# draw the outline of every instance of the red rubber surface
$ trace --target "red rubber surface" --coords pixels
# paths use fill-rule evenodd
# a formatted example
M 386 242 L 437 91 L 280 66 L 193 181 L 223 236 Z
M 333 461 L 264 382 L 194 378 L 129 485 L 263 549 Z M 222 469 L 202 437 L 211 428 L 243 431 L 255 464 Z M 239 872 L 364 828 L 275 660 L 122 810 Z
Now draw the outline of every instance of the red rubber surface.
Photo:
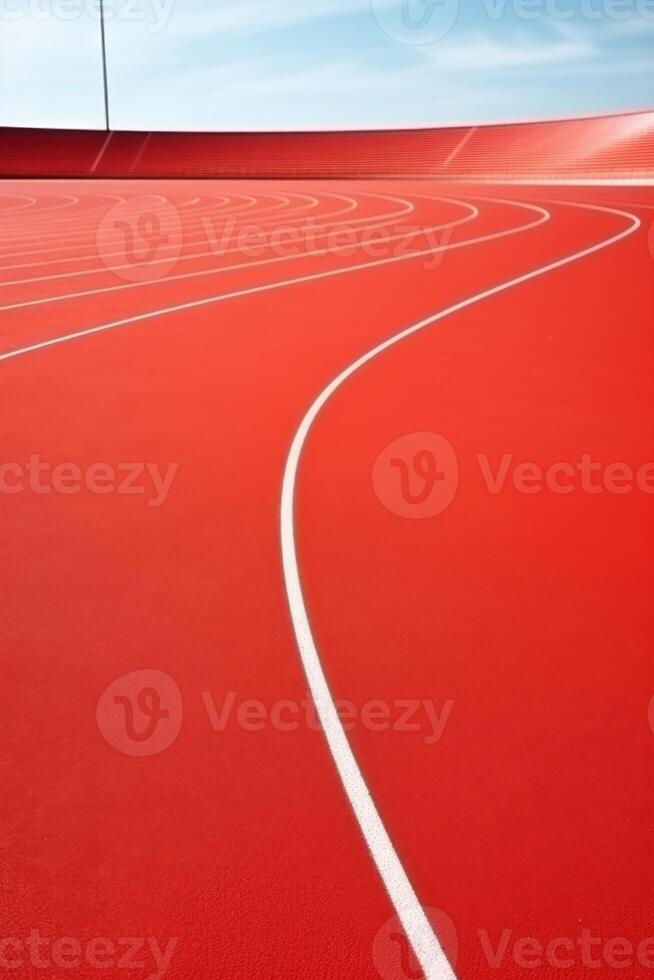
M 25 945 L 3 945 L 6 960 L 21 956 L 18 976 L 160 976 L 148 945 L 133 958 L 142 965 L 127 974 L 115 956 L 103 971 L 77 959 L 74 945 L 53 957 L 52 942 L 70 936 L 85 952 L 94 936 L 125 952 L 124 937 L 177 939 L 165 976 L 173 978 L 420 977 L 385 926 L 394 914 L 319 730 L 246 730 L 233 716 L 222 733 L 212 729 L 202 692 L 210 692 L 219 711 L 228 692 L 266 705 L 306 700 L 307 687 L 290 622 L 280 562 L 279 500 L 285 456 L 301 417 L 320 390 L 361 353 L 420 319 L 484 290 L 601 242 L 630 226 L 626 216 L 569 206 L 573 203 L 617 208 L 641 218 L 642 228 L 620 242 L 457 312 L 379 356 L 343 385 L 317 419 L 301 461 L 296 516 L 300 568 L 314 636 L 335 697 L 361 706 L 376 698 L 395 709 L 399 698 L 452 704 L 442 738 L 427 745 L 424 714 L 419 731 L 374 731 L 360 723 L 348 735 L 373 797 L 422 904 L 444 911 L 457 929 L 459 978 L 645 976 L 653 970 L 606 943 L 623 936 L 635 949 L 652 935 L 652 728 L 651 492 L 518 493 L 510 479 L 498 495 L 487 492 L 476 456 L 487 455 L 494 470 L 504 454 L 543 466 L 582 458 L 637 467 L 653 460 L 651 189 L 448 186 L 422 182 L 154 183 L 76 181 L 0 184 L 0 354 L 176 304 L 206 302 L 2 360 L 3 462 L 24 462 L 31 453 L 50 463 L 179 465 L 168 497 L 156 508 L 141 493 L 1 493 L 4 686 L 3 938 L 49 937 L 39 967 Z M 453 444 L 459 467 L 458 491 L 446 511 L 429 518 L 398 517 L 376 492 L 372 466 L 386 446 L 406 433 L 437 433 Z M 114 747 L 98 730 L 97 702 L 115 678 L 140 669 L 164 671 L 182 692 L 183 722 L 171 746 L 139 758 L 115 706 Z M 352 265 L 401 257 L 387 250 L 280 258 L 270 238 L 280 227 L 308 228 L 307 220 L 408 236 L 415 250 L 434 245 L 423 229 L 471 215 L 467 202 L 480 214 L 453 229 L 435 269 L 414 257 L 347 272 Z M 108 208 L 143 195 L 139 213 L 152 214 L 179 245 L 165 276 L 131 288 L 103 236 Z M 210 253 L 202 218 L 232 210 L 237 229 L 257 225 L 269 241 L 260 256 Z M 565 969 L 514 944 L 527 936 L 546 946 L 559 938 L 575 948 Z M 337 274 L 215 302 L 219 294 L 340 270 Z M 484 934 L 507 952 L 494 968 L 484 953 Z M 515 230 L 539 217 L 523 203 L 544 207 L 551 218 L 526 232 Z M 180 218 L 178 238 L 168 212 L 151 195 L 166 199 Z M 588 960 L 583 931 L 601 940 Z

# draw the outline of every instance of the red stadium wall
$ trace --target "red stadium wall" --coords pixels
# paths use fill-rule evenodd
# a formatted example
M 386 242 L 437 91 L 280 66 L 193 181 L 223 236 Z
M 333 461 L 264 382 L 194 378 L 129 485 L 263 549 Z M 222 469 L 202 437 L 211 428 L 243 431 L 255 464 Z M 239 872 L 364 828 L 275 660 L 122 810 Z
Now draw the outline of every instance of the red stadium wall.
M 308 133 L 146 133 L 0 128 L 0 176 L 7 177 L 319 177 L 428 176 L 445 179 L 518 178 L 654 178 L 654 111 L 639 113 L 550 122 L 411 130 Z

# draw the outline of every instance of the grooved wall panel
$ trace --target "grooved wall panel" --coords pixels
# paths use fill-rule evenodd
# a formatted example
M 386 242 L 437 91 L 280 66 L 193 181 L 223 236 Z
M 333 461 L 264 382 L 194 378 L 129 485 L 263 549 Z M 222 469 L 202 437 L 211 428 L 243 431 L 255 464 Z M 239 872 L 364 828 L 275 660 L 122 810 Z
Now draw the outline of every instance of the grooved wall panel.
M 564 121 L 412 130 L 303 133 L 150 133 L 0 128 L 0 176 L 9 177 L 356 177 L 413 175 L 455 179 L 495 177 L 526 178 L 646 178 L 654 176 L 654 111 Z

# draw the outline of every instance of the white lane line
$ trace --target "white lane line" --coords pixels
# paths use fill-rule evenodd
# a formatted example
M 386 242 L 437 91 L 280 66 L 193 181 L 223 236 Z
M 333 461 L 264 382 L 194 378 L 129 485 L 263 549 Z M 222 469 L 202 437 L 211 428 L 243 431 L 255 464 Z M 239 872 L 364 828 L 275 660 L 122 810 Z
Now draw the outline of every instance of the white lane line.
M 0 306 L 0 312 L 4 312 L 29 307 L 46 305 L 62 301 L 100 294 L 113 293 L 139 288 L 146 288 L 176 281 L 210 277 L 224 273 L 337 253 L 343 251 L 365 248 L 366 242 L 348 244 L 331 246 L 285 255 L 277 256 L 170 275 L 158 280 L 140 281 L 102 287 L 26 300 Z M 470 214 L 464 218 L 447 224 L 412 230 L 409 234 L 405 232 L 379 240 L 376 244 L 383 244 L 412 236 L 417 237 L 473 220 L 478 216 L 478 210 L 470 205 L 463 205 L 469 209 Z M 376 221 L 360 229 L 364 233 L 383 226 L 386 222 Z M 224 249 L 218 254 L 223 255 L 243 252 L 241 246 L 229 249 Z M 298 238 L 298 243 L 305 242 L 318 226 L 314 226 L 313 230 Z M 364 221 L 370 221 L 370 217 L 354 219 L 348 224 Z M 186 260 L 203 257 L 203 253 L 199 255 L 183 256 Z M 328 236 L 330 232 L 322 232 L 315 237 L 323 238 Z M 0 286 L 16 285 L 14 283 L 0 283 Z M 267 241 L 263 247 L 272 247 Z M 209 256 L 215 253 L 204 253 Z
M 65 258 L 60 257 L 47 261 L 41 260 L 1 266 L 0 270 L 69 263 L 95 258 L 97 254 L 97 221 L 92 213 L 87 216 L 92 219 L 76 231 L 50 234 L 50 243 L 44 247 L 17 251 L 15 245 L 0 254 L 0 259 L 4 259 L 46 254 L 51 255 L 89 248 L 90 252 Z M 231 208 L 218 208 L 205 214 L 216 214 L 220 217 L 236 210 L 243 213 L 258 202 L 253 196 L 239 195 L 251 203 L 245 207 Z M 199 225 L 204 214 L 199 210 L 189 216 L 189 226 L 195 218 L 195 223 Z M 34 227 L 30 225 L 29 232 L 23 235 L 23 244 L 32 244 Z M 158 195 L 139 195 L 139 197 L 150 197 L 162 204 L 173 203 Z M 163 232 L 171 226 L 171 219 L 166 219 L 159 224 Z M 74 239 L 71 244 L 59 244 L 66 239 Z M 285 207 L 284 200 L 274 208 Z M 273 210 L 272 206 L 264 210 Z M 102 217 L 109 213 L 108 209 Z M 177 205 L 171 205 L 177 210 Z M 187 215 L 180 215 L 180 219 Z M 81 232 L 84 237 L 79 237 Z
M 409 260 L 499 239 L 528 231 L 548 221 L 551 216 L 544 208 L 528 204 L 488 198 L 496 203 L 513 205 L 539 214 L 538 218 L 518 227 L 462 241 L 411 252 L 398 256 L 365 262 L 345 267 L 314 273 L 212 296 L 146 312 L 53 338 L 0 354 L 0 362 L 26 354 L 131 324 L 179 312 L 202 307 L 229 300 L 313 281 L 329 278 Z M 464 204 L 454 199 L 443 199 L 455 204 Z
M 85 238 L 77 237 L 73 243 L 53 248 L 52 244 L 36 249 L 17 251 L 14 247 L 0 254 L 0 259 L 22 257 L 31 255 L 50 254 L 83 248 L 92 249 L 90 254 L 55 259 L 48 262 L 40 260 L 16 265 L 2 266 L 2 268 L 20 268 L 76 261 L 95 257 L 97 222 L 94 214 L 90 212 L 80 217 L 88 216 L 92 220 L 85 223 L 83 227 L 72 232 L 49 236 L 58 244 L 60 240 L 74 238 L 83 231 Z M 228 198 L 227 202 L 241 198 L 248 203 L 244 206 L 240 204 L 228 208 L 222 206 L 223 197 L 215 200 L 221 205 L 210 211 L 195 209 L 187 214 L 181 214 L 180 218 L 189 218 L 187 228 L 193 224 L 193 218 L 198 226 L 205 214 L 215 214 L 219 216 L 245 212 L 256 206 L 260 200 L 250 195 L 240 194 Z M 289 199 L 280 194 L 273 195 L 270 191 L 266 196 L 274 198 L 275 203 L 260 209 L 256 213 L 275 211 L 285 207 L 289 203 Z M 148 198 L 163 205 L 170 204 L 179 211 L 181 207 L 170 199 L 158 194 L 133 195 L 139 198 Z M 29 232 L 24 232 L 23 237 L 27 236 L 25 244 L 31 244 L 33 240 L 32 231 L 35 225 L 29 225 Z M 166 231 L 170 224 L 170 220 L 166 219 L 161 222 L 161 229 Z M 110 209 L 106 209 L 103 215 L 108 213 Z
M 16 245 L 33 243 L 38 236 L 41 244 L 49 241 L 63 248 L 62 243 L 67 239 L 75 238 L 85 229 L 91 242 L 94 236 L 98 217 L 102 218 L 107 212 L 107 205 L 86 206 L 87 202 L 93 199 L 91 195 L 86 195 L 83 199 L 75 198 L 76 203 L 80 205 L 74 215 L 56 215 L 38 223 L 31 221 L 26 231 L 24 219 L 18 226 L 20 230 L 13 236 L 3 235 L 2 246 L 12 246 L 10 251 L 5 251 L 2 257 L 13 256 L 18 253 L 14 250 Z M 181 218 L 200 218 L 204 213 L 203 208 L 191 208 L 192 204 L 199 204 L 200 197 L 180 204 L 169 202 L 179 209 Z M 114 203 L 126 204 L 125 198 L 114 195 L 102 195 L 103 197 L 112 198 Z M 46 216 L 56 211 L 65 209 L 63 205 L 43 212 Z M 72 219 L 77 219 L 79 227 L 74 231 L 70 231 Z M 230 197 L 222 197 L 218 200 L 226 203 L 230 202 Z M 77 237 L 77 243 L 81 246 L 82 242 Z
M 56 215 L 48 217 L 49 212 L 43 212 L 45 218 L 38 222 L 31 220 L 29 224 L 29 233 L 25 229 L 25 220 L 17 219 L 9 226 L 8 230 L 13 230 L 14 235 L 3 234 L 2 245 L 10 245 L 31 242 L 37 233 L 45 240 L 50 237 L 59 241 L 79 232 L 69 232 L 71 218 L 86 219 L 92 219 L 96 217 L 98 212 L 104 213 L 107 205 L 99 204 L 92 206 L 85 206 L 96 197 L 103 197 L 114 203 L 125 204 L 125 198 L 117 195 L 99 194 L 79 196 L 77 200 L 79 207 L 74 215 Z
M 49 216 L 56 212 L 67 209 L 76 204 L 80 203 L 79 196 L 59 194 L 58 196 L 65 198 L 62 203 L 54 205 L 46 210 L 38 212 L 45 216 Z
M 133 268 L 128 262 L 122 264 L 97 266 L 82 270 L 74 269 L 68 272 L 58 273 L 13 280 L 0 281 L 0 286 L 15 286 L 62 279 L 109 273 L 117 273 L 121 270 Z M 186 248 L 206 244 L 215 234 L 213 228 L 210 234 L 205 224 L 217 216 L 221 220 L 224 213 L 208 212 L 201 219 L 205 231 L 203 239 L 182 242 Z M 238 227 L 236 220 L 238 216 L 232 213 L 230 216 L 237 231 L 220 242 L 221 247 L 220 256 L 243 251 L 242 245 L 229 249 L 223 247 L 230 242 L 237 240 L 243 229 Z M 321 214 L 320 218 L 340 216 L 357 209 L 357 201 L 345 195 L 330 195 L 348 202 L 346 207 Z M 201 258 L 216 256 L 216 248 L 212 247 L 211 251 L 184 253 L 175 260 L 177 264 Z M 98 257 L 96 249 L 96 254 L 52 261 L 45 263 L 28 263 L 29 267 L 36 265 L 56 265 L 80 261 L 91 261 Z M 257 231 L 263 231 L 267 224 L 281 221 L 282 217 L 286 218 L 290 212 L 286 212 L 274 218 L 268 218 L 252 226 Z M 144 264 L 148 267 L 170 263 L 170 257 L 163 257 Z M 312 226 L 313 230 L 329 227 L 343 222 L 331 221 L 325 224 Z M 103 253 L 104 260 L 117 255 L 124 256 L 124 251 Z M 394 212 L 391 217 L 410 212 L 414 209 L 410 205 L 406 211 Z M 158 252 L 174 248 L 176 245 L 160 246 Z M 351 219 L 350 223 L 361 222 L 369 219 L 365 218 Z M 294 220 L 304 220 L 304 215 L 294 216 Z M 12 267 L 0 267 L 0 272 Z M 286 226 L 278 224 L 277 228 Z
M 322 725 L 328 745 L 346 793 L 371 855 L 413 950 L 427 980 L 456 980 L 456 975 L 449 963 L 421 905 L 372 798 L 341 723 L 322 665 L 310 624 L 303 593 L 296 549 L 294 519 L 298 467 L 308 435 L 319 413 L 335 392 L 362 367 L 387 350 L 426 327 L 483 300 L 599 251 L 629 236 L 640 227 L 640 219 L 627 212 L 587 205 L 572 205 L 628 218 L 631 222 L 628 228 L 597 244 L 481 292 L 428 317 L 396 334 L 359 357 L 334 378 L 319 394 L 304 416 L 294 436 L 284 470 L 280 510 L 280 537 L 285 585 L 296 641 L 306 676 Z
M 11 246 L 24 243 L 27 233 L 24 227 L 29 226 L 29 238 L 33 239 L 37 237 L 43 241 L 49 236 L 59 239 L 63 229 L 70 226 L 71 222 L 80 220 L 80 199 L 71 195 L 64 195 L 68 199 L 59 204 L 46 209 L 40 209 L 28 216 L 29 222 L 23 217 L 15 219 L 14 225 L 8 225 L 6 232 L 3 232 L 2 241 L 2 246 Z M 58 213 L 73 207 L 77 208 L 74 213 L 63 215 Z M 14 234 L 8 233 L 17 228 L 20 229 Z M 39 215 L 39 221 L 35 220 L 35 215 Z
M 59 217 L 57 221 L 50 219 L 50 226 L 31 222 L 26 231 L 24 220 L 20 224 L 21 233 L 12 239 L 3 240 L 3 244 L 32 244 L 35 231 L 45 231 L 44 241 L 51 239 L 56 243 L 73 238 L 82 231 L 87 234 L 89 241 L 93 241 L 97 227 L 97 219 L 105 216 L 111 208 L 106 205 L 97 205 L 93 207 L 79 209 L 79 219 L 85 223 L 75 231 L 70 231 L 70 216 Z M 171 194 L 166 200 L 180 211 L 180 217 L 189 219 L 190 225 L 194 219 L 199 219 L 206 213 L 225 213 L 221 207 L 230 203 L 235 197 L 226 196 L 216 197 L 205 206 L 190 208 L 187 203 L 179 205 Z M 112 194 L 114 203 L 125 205 L 128 199 Z M 83 240 L 79 240 L 71 246 L 67 246 L 67 250 L 84 244 Z M 221 205 L 213 212 L 207 212 L 207 207 L 216 204 Z M 13 251 L 4 252 L 2 258 L 18 254 Z M 240 195 L 245 200 L 253 202 L 256 200 L 250 196 Z M 154 195 L 132 195 L 141 198 L 155 196 Z M 50 251 L 50 247 L 38 251 Z M 91 197 L 85 197 L 84 202 L 88 201 Z M 111 195 L 102 195 L 108 198 Z
M 290 208 L 286 206 L 292 203 L 289 197 L 269 192 L 266 196 L 279 198 L 279 203 L 254 210 L 250 215 L 251 207 L 260 202 L 253 197 L 240 195 L 253 203 L 236 208 L 222 208 L 204 212 L 198 210 L 192 215 L 194 222 L 188 222 L 184 228 L 186 234 L 190 234 L 190 229 L 194 224 L 204 229 L 203 239 L 185 242 L 186 246 L 200 245 L 206 243 L 206 220 L 216 217 L 220 219 L 228 215 L 232 219 L 241 218 L 244 214 L 248 219 L 258 218 L 263 214 L 270 215 L 257 223 L 257 227 L 277 222 L 284 218 L 298 215 L 303 218 L 306 212 L 314 210 L 320 203 L 318 198 L 295 194 L 304 198 L 310 203 Z M 0 259 L 42 254 L 53 254 L 85 248 L 90 250 L 83 254 L 0 266 L 0 272 L 13 269 L 64 265 L 74 263 L 91 261 L 97 259 L 97 227 L 92 226 L 87 230 L 88 240 L 78 239 L 72 244 L 18 252 L 13 249 L 0 254 Z M 105 269 L 96 267 L 92 269 L 58 274 L 49 278 L 57 278 L 87 274 Z M 157 251 L 162 251 L 179 248 L 178 244 L 174 243 L 168 245 L 161 245 Z M 124 251 L 105 252 L 105 258 L 124 255 Z M 170 221 L 166 220 L 160 223 L 160 229 L 164 231 L 171 227 Z M 333 214 L 347 213 L 350 207 L 323 215 L 328 218 Z M 328 194 L 329 198 L 339 198 L 346 200 L 342 195 Z M 49 277 L 44 276 L 22 281 L 38 281 Z M 115 268 L 130 268 L 129 263 Z M 281 214 L 270 214 L 281 210 Z M 156 261 L 167 262 L 167 258 Z
M 8 214 L 13 214 L 30 208 L 37 204 L 38 199 L 34 197 L 26 197 L 22 195 L 20 196 L 24 198 L 25 202 L 14 207 L 0 209 L 0 217 L 3 217 Z M 9 196 L 12 200 L 14 195 L 2 195 L 5 196 Z
M 70 220 L 54 228 L 49 228 L 41 237 L 41 242 L 45 247 L 18 251 L 16 245 L 33 245 L 41 228 L 31 223 L 26 231 L 24 220 L 21 226 L 21 234 L 13 239 L 3 239 L 2 245 L 9 247 L 0 254 L 0 261 L 33 255 L 56 254 L 60 257 L 46 261 L 42 259 L 32 261 L 0 266 L 0 270 L 17 268 L 18 269 L 87 261 L 97 257 L 97 238 L 98 224 L 113 209 L 104 207 L 99 214 L 96 209 L 82 211 L 79 215 L 79 227 L 70 231 Z M 204 213 L 219 216 L 232 213 L 236 208 L 217 207 L 208 211 L 197 210 L 180 214 L 180 218 L 185 220 L 184 228 L 187 229 L 194 224 L 200 225 Z M 257 202 L 254 197 L 238 195 L 248 202 L 247 206 L 237 205 L 242 211 L 247 210 Z M 62 253 L 85 250 L 82 254 L 63 257 Z M 167 220 L 160 223 L 161 230 L 166 231 L 171 223 Z M 123 198 L 120 203 L 124 205 L 128 202 Z M 178 206 L 171 200 L 173 207 Z M 236 198 L 227 198 L 228 202 Z M 144 197 L 155 195 L 138 195 Z

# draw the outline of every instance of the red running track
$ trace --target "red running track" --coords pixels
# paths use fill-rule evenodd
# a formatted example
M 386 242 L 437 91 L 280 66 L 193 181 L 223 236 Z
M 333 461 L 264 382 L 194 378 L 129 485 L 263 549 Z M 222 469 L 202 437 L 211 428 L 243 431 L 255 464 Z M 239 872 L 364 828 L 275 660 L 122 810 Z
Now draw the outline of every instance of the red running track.
M 436 978 L 650 976 L 654 963 L 652 920 L 653 712 L 651 566 L 653 466 L 652 191 L 646 188 L 453 186 L 427 182 L 27 182 L 0 184 L 0 366 L 4 401 L 2 578 L 5 660 L 2 968 L 22 977 Z

